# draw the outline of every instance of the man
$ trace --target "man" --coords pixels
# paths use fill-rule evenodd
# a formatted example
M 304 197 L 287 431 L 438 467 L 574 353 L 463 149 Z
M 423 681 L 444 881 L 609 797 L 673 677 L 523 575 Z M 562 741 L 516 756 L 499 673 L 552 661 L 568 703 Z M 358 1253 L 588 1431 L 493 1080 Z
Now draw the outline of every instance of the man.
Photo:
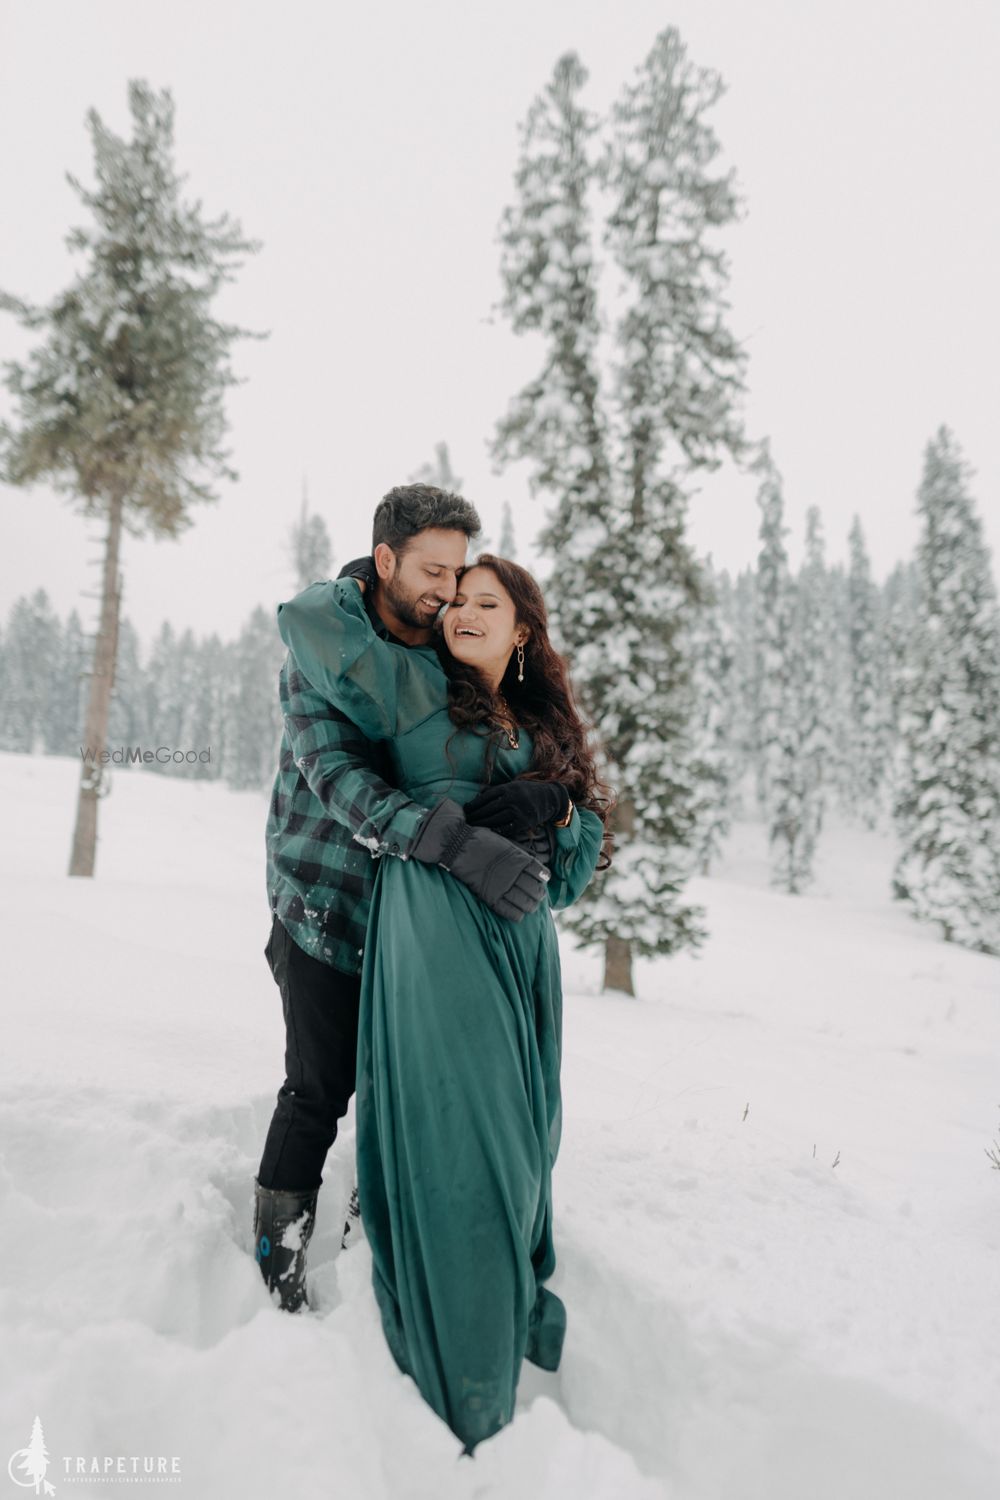
M 254 1252 L 268 1288 L 278 1291 L 282 1308 L 296 1312 L 305 1302 L 305 1254 L 312 1231 L 323 1165 L 354 1091 L 362 956 L 377 859 L 386 855 L 438 863 L 449 839 L 439 811 L 426 809 L 389 784 L 386 754 L 313 689 L 289 653 L 278 677 L 284 729 L 267 824 L 267 884 L 273 918 L 265 954 L 281 993 L 286 1028 L 285 1081 L 279 1092 L 255 1183 Z M 418 483 L 392 489 L 377 506 L 373 524 L 373 555 L 346 566 L 340 573 L 365 579 L 365 601 L 373 626 L 382 637 L 410 649 L 428 650 L 437 613 L 454 597 L 470 539 L 480 531 L 479 515 L 464 498 Z M 531 855 L 485 827 L 474 827 L 449 871 L 500 915 L 509 917 L 537 908 L 544 891 L 540 868 Z

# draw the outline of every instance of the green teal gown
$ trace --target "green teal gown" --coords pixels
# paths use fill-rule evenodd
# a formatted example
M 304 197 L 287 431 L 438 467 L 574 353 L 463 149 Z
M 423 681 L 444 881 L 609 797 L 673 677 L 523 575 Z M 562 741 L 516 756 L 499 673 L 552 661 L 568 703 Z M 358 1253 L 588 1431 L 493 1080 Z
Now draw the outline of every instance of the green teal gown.
M 556 851 L 546 896 L 538 910 L 516 923 L 498 917 L 448 872 L 404 857 L 379 861 L 363 958 L 356 1103 L 358 1188 L 364 1226 L 373 1254 L 373 1283 L 387 1341 L 397 1363 L 470 1451 L 511 1419 L 522 1360 L 557 1369 L 566 1325 L 565 1307 L 545 1285 L 554 1268 L 551 1173 L 560 1142 L 561 976 L 553 910 L 574 902 L 593 876 L 601 844 L 602 821 L 589 809 L 575 809 L 568 827 L 556 831 Z M 314 585 L 279 610 L 279 631 L 309 681 L 372 740 L 385 740 L 399 787 L 429 808 L 448 797 L 463 805 L 483 789 L 488 736 L 455 728 L 447 714 L 447 679 L 433 648 L 405 648 L 380 639 L 371 627 L 356 583 L 349 579 Z M 522 728 L 517 750 L 502 739 L 491 778 L 496 784 L 529 770 L 533 745 Z

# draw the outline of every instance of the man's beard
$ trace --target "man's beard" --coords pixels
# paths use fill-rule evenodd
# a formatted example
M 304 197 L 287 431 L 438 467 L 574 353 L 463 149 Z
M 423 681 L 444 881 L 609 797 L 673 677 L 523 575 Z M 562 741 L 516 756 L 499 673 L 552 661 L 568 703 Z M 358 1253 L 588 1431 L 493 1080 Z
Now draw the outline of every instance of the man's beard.
M 425 597 L 420 591 L 415 593 L 402 589 L 395 574 L 392 579 L 380 581 L 380 593 L 385 601 L 400 621 L 416 629 L 431 629 L 437 614 L 418 609 L 418 601 Z

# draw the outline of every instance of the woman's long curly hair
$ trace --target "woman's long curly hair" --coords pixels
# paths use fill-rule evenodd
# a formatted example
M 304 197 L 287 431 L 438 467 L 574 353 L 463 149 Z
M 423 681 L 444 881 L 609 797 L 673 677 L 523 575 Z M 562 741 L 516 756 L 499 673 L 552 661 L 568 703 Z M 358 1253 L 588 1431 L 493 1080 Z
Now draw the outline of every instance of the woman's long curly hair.
M 513 651 L 499 688 L 517 723 L 530 733 L 533 743 L 532 762 L 524 778 L 558 782 L 566 786 L 573 802 L 596 813 L 605 827 L 598 869 L 609 867 L 614 839 L 607 823 L 616 800 L 613 791 L 599 778 L 594 752 L 588 740 L 588 729 L 576 705 L 564 659 L 554 649 L 548 637 L 547 613 L 542 592 L 530 573 L 514 561 L 484 553 L 464 568 L 461 576 L 478 566 L 491 570 L 514 604 L 515 623 L 531 630 L 525 645 L 524 682 L 518 682 L 517 654 Z M 486 774 L 488 785 L 497 751 L 506 737 L 497 720 L 497 698 L 477 668 L 452 656 L 439 632 L 434 640 L 449 683 L 449 717 L 456 728 L 491 735 Z

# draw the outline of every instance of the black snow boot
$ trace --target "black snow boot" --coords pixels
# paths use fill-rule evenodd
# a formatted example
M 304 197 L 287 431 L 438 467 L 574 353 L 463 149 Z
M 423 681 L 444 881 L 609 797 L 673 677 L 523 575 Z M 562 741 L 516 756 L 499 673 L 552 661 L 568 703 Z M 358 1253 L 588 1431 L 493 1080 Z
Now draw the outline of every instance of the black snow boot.
M 268 1289 L 279 1293 L 281 1310 L 297 1313 L 306 1303 L 306 1252 L 315 1222 L 318 1188 L 306 1191 L 291 1191 L 263 1188 L 255 1178 L 254 1242 L 256 1259 Z

